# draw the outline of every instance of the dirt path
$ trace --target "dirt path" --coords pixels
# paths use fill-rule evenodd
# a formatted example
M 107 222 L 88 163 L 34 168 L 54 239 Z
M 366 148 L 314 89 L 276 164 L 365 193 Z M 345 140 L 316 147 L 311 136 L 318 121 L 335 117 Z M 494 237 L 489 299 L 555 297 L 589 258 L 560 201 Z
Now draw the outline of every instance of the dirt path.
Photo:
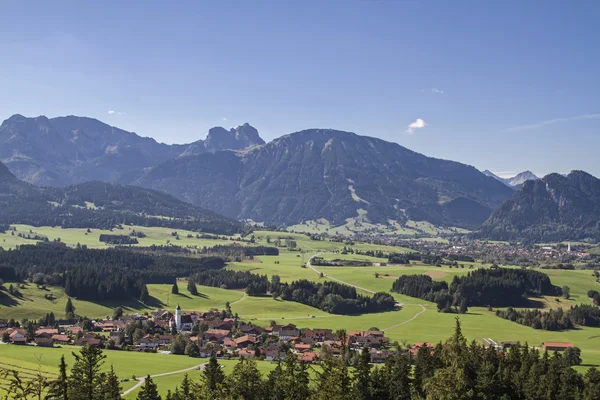
M 243 297 L 238 300 L 237 300 L 232 303 L 230 303 L 230 307 L 231 306 L 240 302 L 244 300 L 247 296 L 247 295 L 244 291 Z
M 421 311 L 416 314 L 411 318 L 408 320 L 390 327 L 384 329 L 382 330 L 387 331 L 396 328 L 413 321 L 414 320 L 419 316 L 424 313 L 426 312 L 426 308 L 422 305 L 418 304 L 422 309 Z M 414 305 L 412 304 L 404 304 L 407 305 Z
M 206 362 L 202 364 L 185 369 L 177 371 L 162 373 L 149 376 L 152 378 L 160 377 L 188 372 L 195 370 L 202 369 L 203 366 L 207 364 Z M 120 396 L 125 396 L 133 392 L 143 385 L 145 381 L 145 377 L 141 378 L 138 378 L 138 383 L 131 388 L 123 392 Z

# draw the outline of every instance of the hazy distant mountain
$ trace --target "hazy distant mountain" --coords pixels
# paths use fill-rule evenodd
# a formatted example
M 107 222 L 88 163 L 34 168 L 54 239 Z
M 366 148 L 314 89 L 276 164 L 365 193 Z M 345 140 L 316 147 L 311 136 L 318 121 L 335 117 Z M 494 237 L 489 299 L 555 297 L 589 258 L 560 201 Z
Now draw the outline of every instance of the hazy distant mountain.
M 371 221 L 385 222 L 389 219 L 405 220 L 409 219 L 424 220 L 443 225 L 471 227 L 480 225 L 502 201 L 510 197 L 512 191 L 504 185 L 488 178 L 474 168 L 455 162 L 431 158 L 411 151 L 395 143 L 335 130 L 310 129 L 284 136 L 260 147 L 242 152 L 217 152 L 170 160 L 148 170 L 135 184 L 172 193 L 187 201 L 229 216 L 276 224 L 291 224 L 318 218 L 325 218 L 334 223 L 343 223 L 345 219 L 366 212 Z
M 522 185 L 525 181 L 530 180 L 536 180 L 540 179 L 530 171 L 522 172 L 515 176 L 511 178 L 502 178 L 488 170 L 486 170 L 482 173 L 497 180 L 512 188 L 516 188 Z
M 210 134 L 206 142 L 201 140 L 188 145 L 170 145 L 159 143 L 151 138 L 145 138 L 90 118 L 70 116 L 49 119 L 43 116 L 35 118 L 28 118 L 16 114 L 0 125 L 0 161 L 4 162 L 17 177 L 31 183 L 53 186 L 61 186 L 93 180 L 112 182 L 126 182 L 141 174 L 143 169 L 183 155 L 228 149 L 239 150 L 250 146 L 264 144 L 257 131 L 247 124 L 229 131 L 219 128 L 211 129 L 224 130 L 225 134 Z
M 512 178 L 508 178 L 507 181 L 508 185 L 512 187 L 517 187 L 522 185 L 525 181 L 530 180 L 538 180 L 539 178 L 534 174 L 530 171 L 526 171 L 520 173 Z
M 525 239 L 539 241 L 571 240 L 586 238 L 594 238 L 600 240 L 600 180 L 582 171 L 573 171 L 569 175 L 551 174 L 542 179 L 525 181 L 520 189 L 515 192 L 512 197 L 500 206 L 483 225 L 477 236 L 486 238 L 502 240 L 514 240 Z
M 0 162 L 0 225 L 20 223 L 38 226 L 44 225 L 68 227 L 95 228 L 111 228 L 120 224 L 130 224 L 192 229 L 223 234 L 231 234 L 241 231 L 242 226 L 239 222 L 184 202 L 168 194 L 138 187 L 98 182 L 89 182 L 62 188 L 40 187 L 19 180 L 11 174 L 4 165 Z M 94 208 L 87 208 L 88 203 L 94 204 Z

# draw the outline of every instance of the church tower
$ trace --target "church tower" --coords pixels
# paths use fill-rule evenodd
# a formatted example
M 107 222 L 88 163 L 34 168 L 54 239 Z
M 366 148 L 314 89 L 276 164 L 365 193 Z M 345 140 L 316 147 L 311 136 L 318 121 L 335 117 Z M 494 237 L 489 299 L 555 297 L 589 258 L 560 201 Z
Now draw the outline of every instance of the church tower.
M 175 316 L 175 318 L 176 328 L 178 332 L 181 330 L 181 309 L 179 305 L 179 303 L 176 309 Z

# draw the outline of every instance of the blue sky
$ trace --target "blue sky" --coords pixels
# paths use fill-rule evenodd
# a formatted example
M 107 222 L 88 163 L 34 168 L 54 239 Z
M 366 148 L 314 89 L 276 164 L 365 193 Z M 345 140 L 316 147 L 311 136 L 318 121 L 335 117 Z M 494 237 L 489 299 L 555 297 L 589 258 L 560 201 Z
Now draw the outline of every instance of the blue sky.
M 600 177 L 600 89 L 599 2 L 507 1 L 457 1 L 343 0 L 291 2 L 286 1 L 241 1 L 145 2 L 4 2 L 0 30 L 0 119 L 18 113 L 28 116 L 82 115 L 94 117 L 108 123 L 168 143 L 182 143 L 204 138 L 210 127 L 220 125 L 227 127 L 250 121 L 266 140 L 306 128 L 335 128 L 390 140 L 427 155 L 459 161 L 506 175 L 527 168 L 539 174 L 583 169 Z

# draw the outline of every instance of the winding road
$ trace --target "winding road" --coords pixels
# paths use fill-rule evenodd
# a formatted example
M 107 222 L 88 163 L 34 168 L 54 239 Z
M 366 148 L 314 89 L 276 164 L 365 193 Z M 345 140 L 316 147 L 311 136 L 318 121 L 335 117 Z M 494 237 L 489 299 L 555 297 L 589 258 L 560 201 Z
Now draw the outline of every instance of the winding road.
M 152 375 L 149 377 L 153 378 L 160 377 L 188 372 L 195 370 L 200 370 L 208 363 L 204 363 L 199 365 L 191 367 L 186 369 L 175 371 L 163 373 Z M 122 393 L 121 396 L 125 396 L 133 392 L 143 385 L 145 381 L 145 377 L 137 379 L 137 384 Z

